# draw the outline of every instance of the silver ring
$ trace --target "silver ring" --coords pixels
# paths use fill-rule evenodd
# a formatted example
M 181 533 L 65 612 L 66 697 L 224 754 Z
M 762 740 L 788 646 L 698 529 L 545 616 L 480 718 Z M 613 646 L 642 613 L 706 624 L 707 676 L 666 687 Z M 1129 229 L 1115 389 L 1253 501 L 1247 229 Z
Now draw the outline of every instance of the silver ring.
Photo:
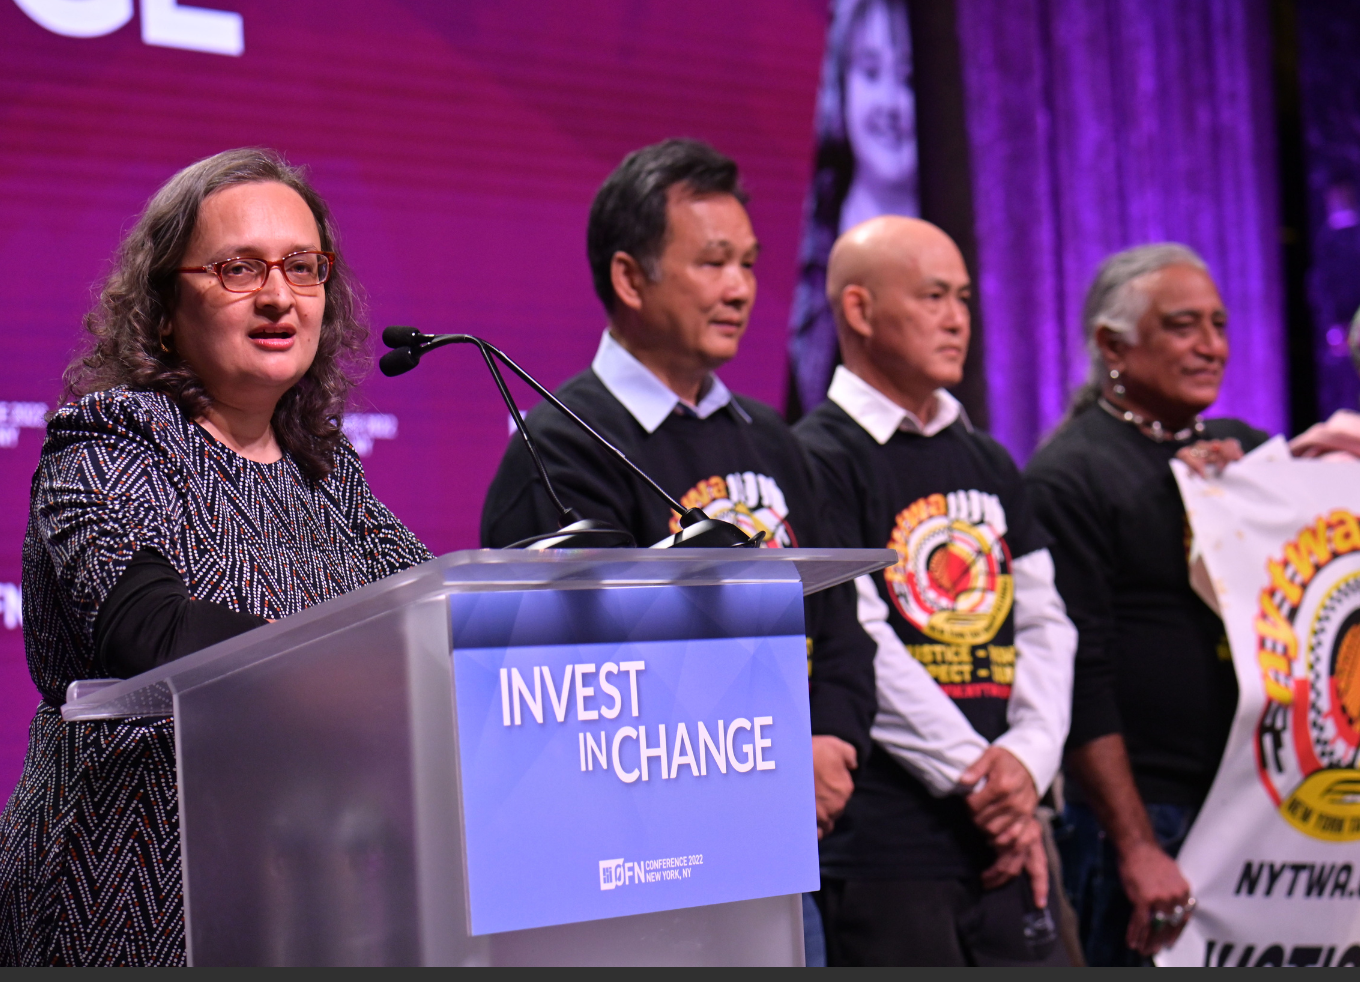
M 1178 928 L 1185 924 L 1197 905 L 1197 900 L 1193 896 L 1188 898 L 1184 904 L 1176 904 L 1169 913 L 1159 910 L 1153 912 L 1151 919 L 1153 930 L 1160 930 L 1165 927 Z

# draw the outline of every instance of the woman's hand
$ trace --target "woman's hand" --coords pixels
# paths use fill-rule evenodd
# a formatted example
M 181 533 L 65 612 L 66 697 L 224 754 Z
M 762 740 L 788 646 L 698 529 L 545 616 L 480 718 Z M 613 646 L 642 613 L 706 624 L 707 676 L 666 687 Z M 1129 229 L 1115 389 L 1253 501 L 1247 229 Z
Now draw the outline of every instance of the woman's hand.
M 1184 462 L 1201 477 L 1216 476 L 1221 473 L 1228 463 L 1241 459 L 1244 455 L 1241 445 L 1234 437 L 1229 439 L 1200 441 L 1179 450 L 1175 457 Z

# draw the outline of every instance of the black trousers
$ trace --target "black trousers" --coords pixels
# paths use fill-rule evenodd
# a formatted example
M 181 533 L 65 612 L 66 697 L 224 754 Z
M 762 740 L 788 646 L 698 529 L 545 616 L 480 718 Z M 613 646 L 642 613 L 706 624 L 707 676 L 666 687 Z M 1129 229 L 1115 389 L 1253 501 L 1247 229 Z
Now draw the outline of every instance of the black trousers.
M 823 915 L 828 966 L 1068 966 L 1069 962 L 1049 910 L 1034 909 L 1028 876 L 1023 874 L 997 890 L 983 891 L 975 879 L 911 880 L 835 880 L 824 878 L 817 898 Z M 1057 882 L 1050 885 L 1050 895 L 1056 898 Z

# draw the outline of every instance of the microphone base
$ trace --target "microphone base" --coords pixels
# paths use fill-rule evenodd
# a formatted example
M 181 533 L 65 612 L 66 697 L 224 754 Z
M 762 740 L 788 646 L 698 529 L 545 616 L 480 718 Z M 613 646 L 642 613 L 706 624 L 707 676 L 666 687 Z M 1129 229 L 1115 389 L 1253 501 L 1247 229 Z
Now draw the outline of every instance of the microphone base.
M 758 533 L 755 537 L 747 536 L 740 528 L 731 523 L 716 519 L 706 518 L 684 528 L 659 548 L 757 548 L 764 539 L 765 532 Z
M 535 536 L 512 544 L 506 548 L 522 548 L 528 551 L 541 551 L 549 549 L 576 549 L 631 548 L 637 546 L 633 536 L 626 531 L 614 528 L 603 522 L 591 519 L 585 519 L 567 525 L 555 532 Z

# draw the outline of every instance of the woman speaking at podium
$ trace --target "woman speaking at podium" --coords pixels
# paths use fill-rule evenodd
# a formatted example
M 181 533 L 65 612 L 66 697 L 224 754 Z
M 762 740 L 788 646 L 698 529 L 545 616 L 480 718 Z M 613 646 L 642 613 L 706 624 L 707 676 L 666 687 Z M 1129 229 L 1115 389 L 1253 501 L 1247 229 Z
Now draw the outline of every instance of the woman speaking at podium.
M 122 245 L 94 310 L 85 320 L 93 345 L 66 373 L 68 403 L 52 415 L 32 490 L 30 519 L 22 553 L 26 660 L 43 700 L 32 723 L 22 778 L 0 821 L 0 961 L 10 964 L 121 965 L 183 964 L 185 959 L 173 722 L 164 717 L 64 724 L 59 712 L 68 683 L 83 678 L 127 677 L 422 562 L 431 554 L 373 495 L 339 423 L 367 345 L 354 284 L 339 257 L 329 210 L 301 173 L 271 150 L 234 150 L 201 161 L 180 172 L 156 193 Z

